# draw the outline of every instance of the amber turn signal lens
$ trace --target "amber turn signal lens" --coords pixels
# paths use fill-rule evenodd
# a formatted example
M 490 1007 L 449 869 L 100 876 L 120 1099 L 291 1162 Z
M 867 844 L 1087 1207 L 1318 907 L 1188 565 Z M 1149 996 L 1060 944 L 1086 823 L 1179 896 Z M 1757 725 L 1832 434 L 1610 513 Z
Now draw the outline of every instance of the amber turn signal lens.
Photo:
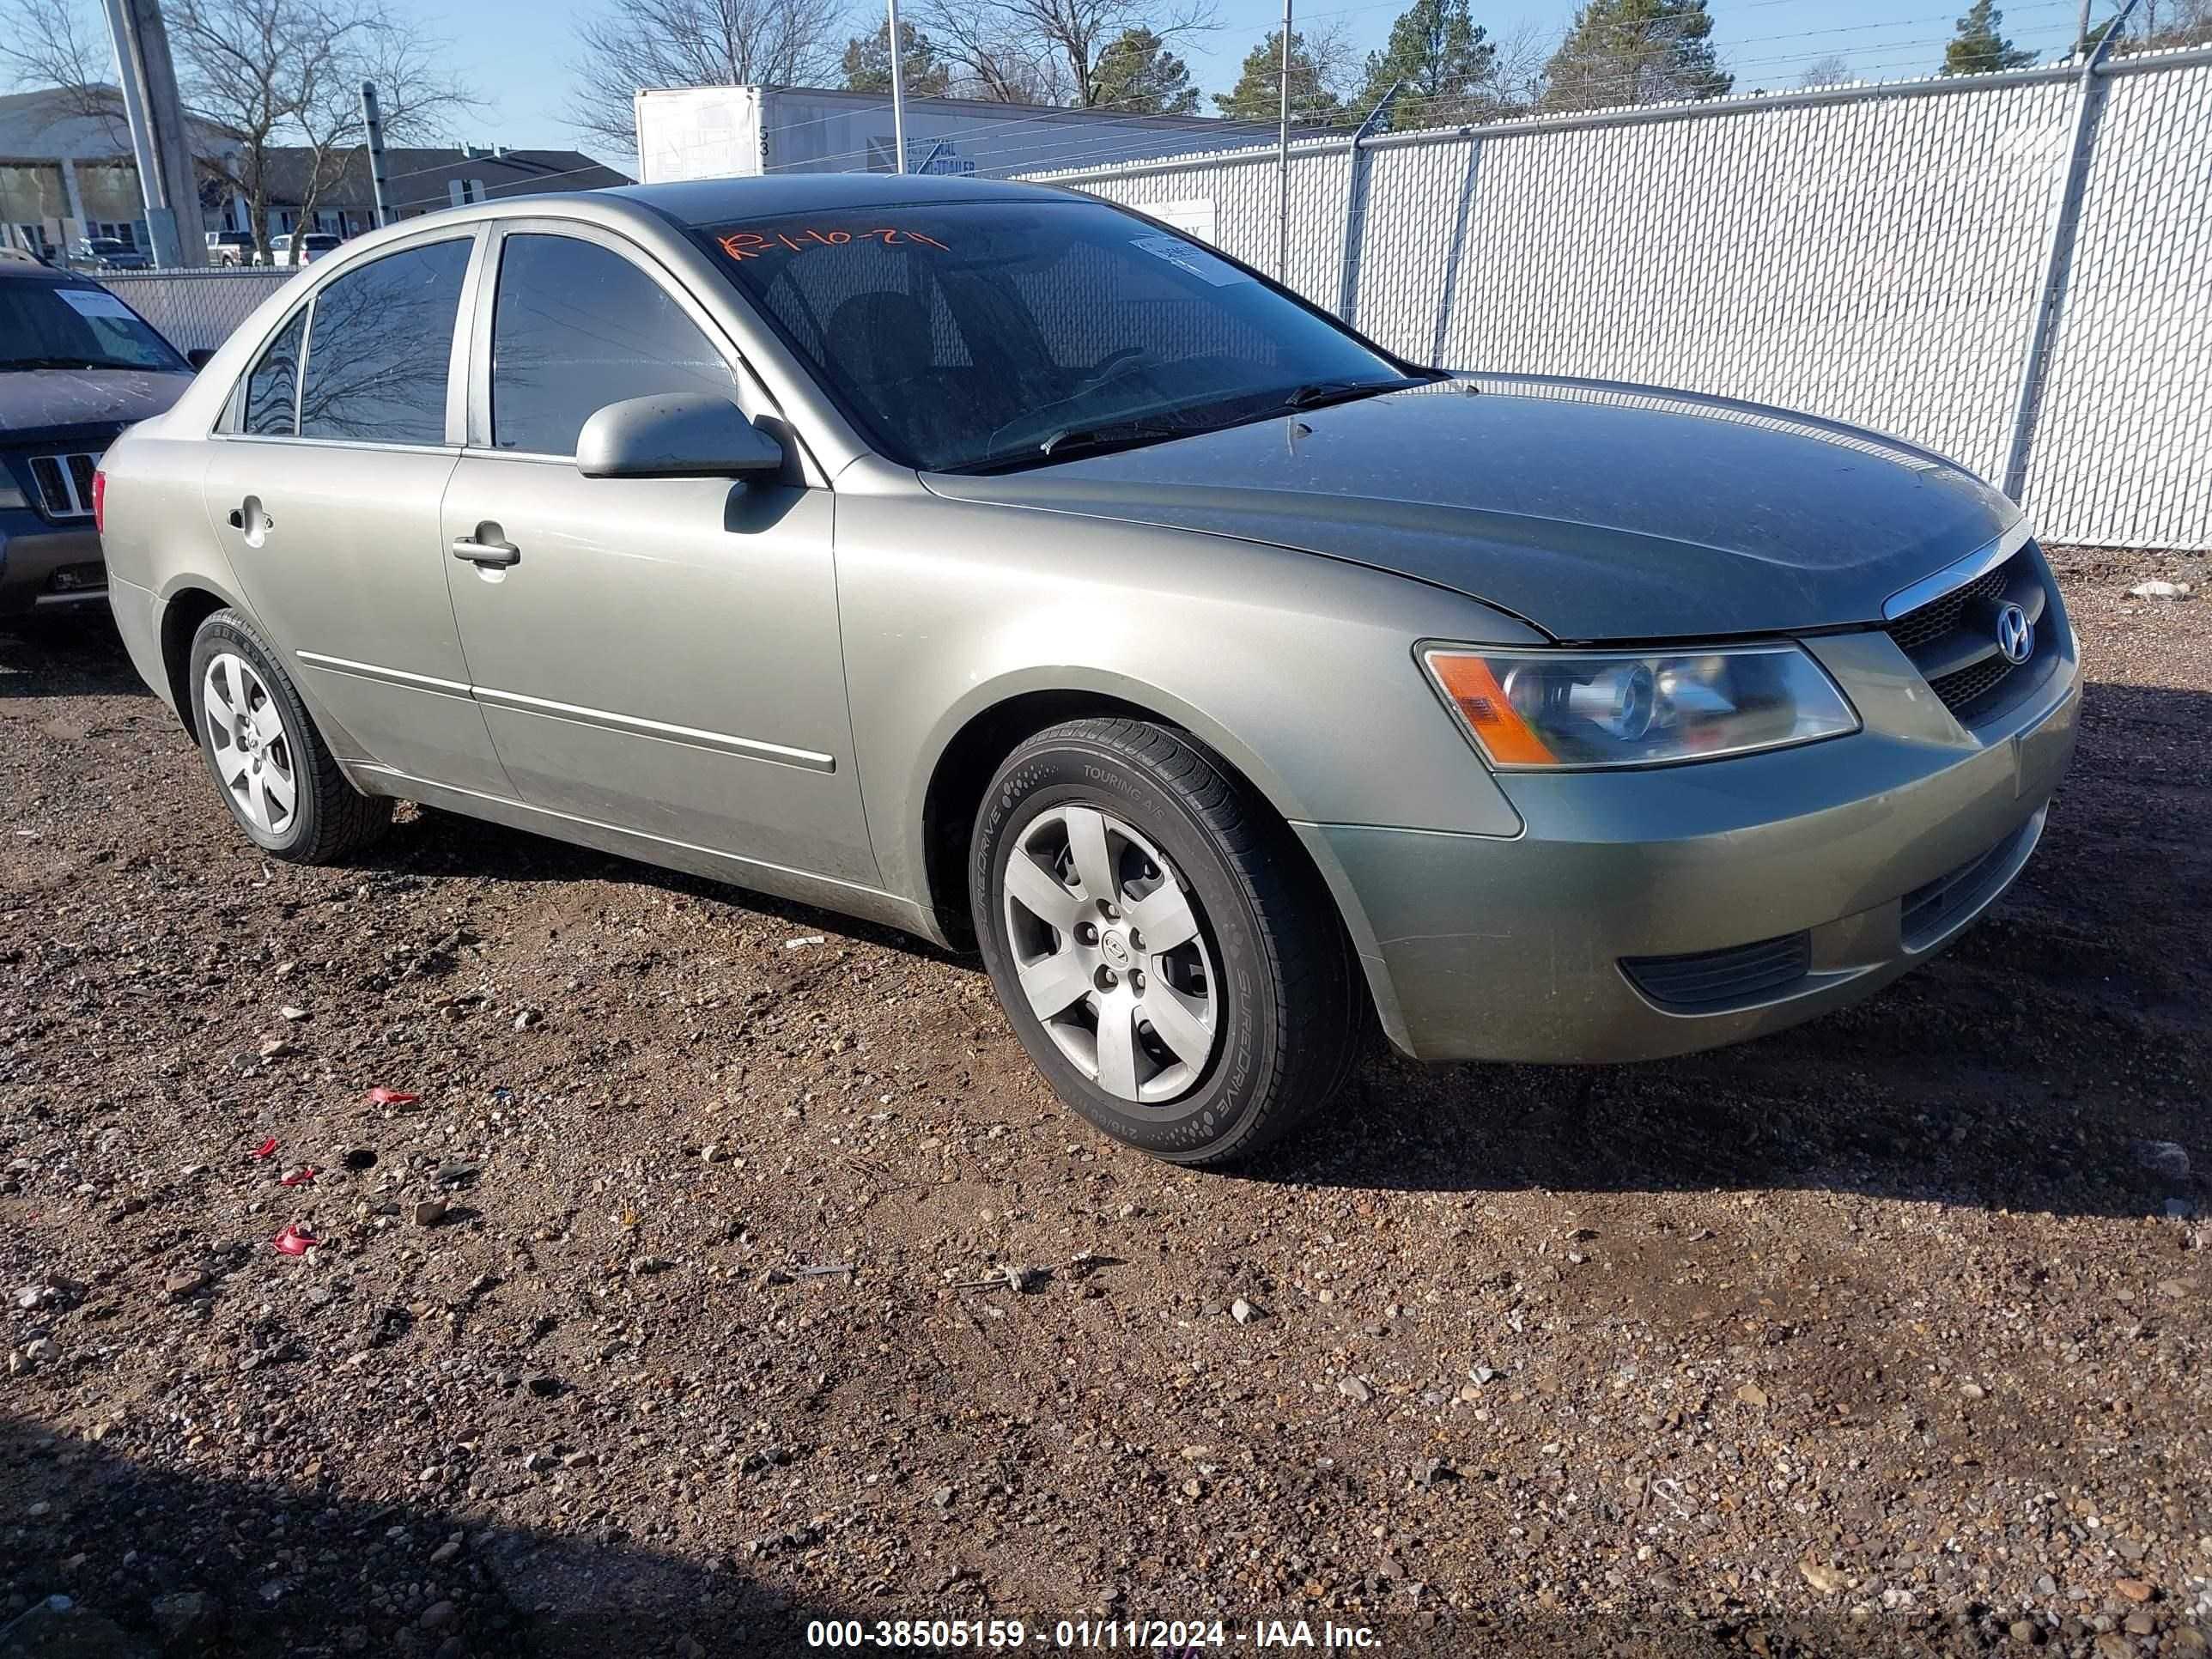
M 1498 763 L 1506 765 L 1547 765 L 1553 763 L 1556 756 L 1514 709 L 1488 663 L 1476 656 L 1431 652 L 1426 662 L 1485 751 Z

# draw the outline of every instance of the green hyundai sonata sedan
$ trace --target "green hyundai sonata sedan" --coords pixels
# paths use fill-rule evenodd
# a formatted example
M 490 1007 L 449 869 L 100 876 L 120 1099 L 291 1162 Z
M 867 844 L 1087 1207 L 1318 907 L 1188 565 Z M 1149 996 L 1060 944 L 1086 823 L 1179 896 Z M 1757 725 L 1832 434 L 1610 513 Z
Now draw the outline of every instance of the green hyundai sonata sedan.
M 1053 1090 L 1107 1133 L 1171 1161 L 1213 1165 L 1249 1155 L 1326 1107 L 1370 1026 L 1422 1060 L 1626 1061 L 1759 1036 L 1863 997 L 1941 948 L 2002 894 L 2031 857 L 2076 736 L 2078 659 L 2056 585 L 2016 506 L 1953 463 L 1905 441 L 1775 409 L 1622 384 L 1439 372 L 1396 357 L 1243 265 L 1160 224 L 1075 193 L 966 180 L 850 174 L 708 182 L 483 204 L 358 237 L 273 295 L 174 404 L 107 451 L 97 490 L 115 617 L 139 670 L 202 746 L 211 787 L 247 837 L 280 858 L 343 860 L 410 799 L 859 916 L 981 954 L 1014 1030 Z

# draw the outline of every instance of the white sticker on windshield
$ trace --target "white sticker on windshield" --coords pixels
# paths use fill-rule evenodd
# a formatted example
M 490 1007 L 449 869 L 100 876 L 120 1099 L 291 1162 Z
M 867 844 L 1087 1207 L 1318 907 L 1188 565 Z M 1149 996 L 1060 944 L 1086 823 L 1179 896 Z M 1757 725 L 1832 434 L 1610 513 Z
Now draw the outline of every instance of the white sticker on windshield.
M 1253 280 L 1248 274 L 1207 251 L 1175 237 L 1155 234 L 1132 239 L 1132 245 L 1214 286 L 1225 286 Z
M 89 318 L 112 318 L 136 321 L 134 314 L 115 295 L 103 289 L 78 289 L 64 287 L 55 290 L 60 298 L 82 315 Z

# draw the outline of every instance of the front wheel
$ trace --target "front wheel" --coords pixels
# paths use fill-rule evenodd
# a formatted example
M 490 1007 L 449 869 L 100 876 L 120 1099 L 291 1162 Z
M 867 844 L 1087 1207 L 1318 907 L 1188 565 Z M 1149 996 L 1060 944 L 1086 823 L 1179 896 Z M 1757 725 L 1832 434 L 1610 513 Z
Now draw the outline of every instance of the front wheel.
M 995 988 L 1027 1052 L 1063 1100 L 1112 1137 L 1171 1162 L 1215 1166 L 1248 1158 L 1295 1128 L 1339 1086 L 1352 1054 L 1357 1025 L 1351 966 L 1333 905 L 1289 835 L 1244 783 L 1184 733 L 1149 722 L 1104 719 L 1073 721 L 1036 734 L 1006 759 L 988 792 L 970 842 L 969 890 L 975 928 Z

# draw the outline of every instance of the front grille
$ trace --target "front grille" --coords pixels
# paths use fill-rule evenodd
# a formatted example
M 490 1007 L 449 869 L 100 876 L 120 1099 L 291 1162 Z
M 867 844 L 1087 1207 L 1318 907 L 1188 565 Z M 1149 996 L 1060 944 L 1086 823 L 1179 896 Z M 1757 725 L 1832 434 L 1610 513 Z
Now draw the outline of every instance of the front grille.
M 1998 654 L 1951 674 L 1940 676 L 1929 682 L 1930 690 L 1952 710 L 1957 710 L 1981 698 L 1999 685 L 2013 672 L 2014 665 Z
M 30 470 L 40 496 L 39 505 L 48 518 L 58 520 L 88 519 L 93 515 L 93 482 L 100 456 L 97 453 L 77 453 L 31 457 Z
M 1810 969 L 1810 932 L 1802 932 L 1717 950 L 1683 955 L 1624 958 L 1620 965 L 1635 986 L 1655 1002 L 1682 1009 L 1708 1009 L 1739 1003 L 1787 986 L 1804 977 Z
M 1959 628 L 1962 616 L 1975 601 L 1997 599 L 2006 589 L 2013 562 L 2008 562 L 1971 582 L 1923 605 L 1891 623 L 1887 630 L 1897 644 L 1909 655 L 1941 640 Z
M 2010 700 L 2005 693 L 2016 672 L 2044 660 L 2051 647 L 2049 597 L 2038 555 L 2031 543 L 1996 568 L 1887 623 L 1886 631 L 1924 676 L 1931 691 L 1961 723 L 1972 724 L 1996 713 Z M 2026 664 L 2012 665 L 1999 651 L 1995 636 L 1994 613 L 2005 602 L 2019 604 L 2037 628 L 2035 649 Z
M 1984 853 L 1903 896 L 1900 916 L 1900 935 L 1907 950 L 1926 949 L 1989 900 L 2024 840 L 2035 833 L 2038 820 L 2032 818 Z

